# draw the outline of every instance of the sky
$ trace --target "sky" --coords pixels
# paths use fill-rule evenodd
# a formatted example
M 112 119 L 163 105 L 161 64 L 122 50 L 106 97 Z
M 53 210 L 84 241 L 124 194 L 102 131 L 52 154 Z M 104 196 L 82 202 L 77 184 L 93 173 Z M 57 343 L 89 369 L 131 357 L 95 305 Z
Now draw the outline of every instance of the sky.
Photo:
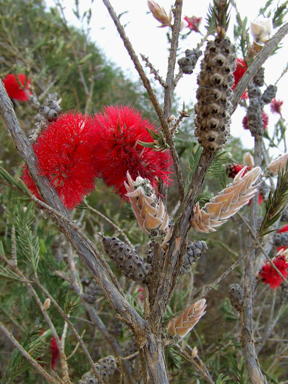
M 148 11 L 147 0 L 110 0 L 117 14 L 126 13 L 121 16 L 121 21 L 125 26 L 126 33 L 139 57 L 141 53 L 148 57 L 151 62 L 164 79 L 166 76 L 168 57 L 168 44 L 166 34 L 168 28 L 158 28 L 159 24 Z M 127 75 L 135 80 L 139 78 L 136 70 L 122 42 L 106 8 L 101 0 L 94 0 L 91 5 L 91 0 L 79 0 L 81 13 L 91 7 L 92 12 L 90 37 L 101 49 L 105 56 L 122 68 Z M 283 41 L 283 47 L 277 55 L 268 59 L 265 65 L 265 81 L 267 85 L 274 84 L 287 64 L 288 36 Z M 196 100 L 195 96 L 197 87 L 196 79 L 199 72 L 200 59 L 193 74 L 184 76 L 179 82 L 176 92 L 181 101 L 188 103 Z M 205 20 L 210 0 L 183 0 L 183 16 L 192 16 L 203 17 L 200 26 L 200 31 L 205 34 Z M 232 118 L 231 131 L 232 136 L 241 137 L 242 141 L 247 148 L 253 148 L 253 141 L 249 131 L 243 129 L 242 120 L 246 111 L 239 106 Z M 264 5 L 265 0 L 243 0 L 236 3 L 242 19 L 247 15 L 250 24 L 258 15 L 259 8 Z M 186 40 L 180 40 L 180 50 L 183 54 L 185 50 L 195 48 L 202 35 L 192 32 Z M 81 27 L 72 11 L 74 2 L 70 0 L 63 0 L 65 15 L 69 23 Z M 288 85 L 288 74 L 286 74 L 278 84 L 277 99 L 285 100 L 286 92 Z M 265 106 L 264 110 L 269 114 L 269 132 L 273 133 L 273 127 L 279 116 L 271 115 L 270 106 Z M 230 26 L 227 33 L 233 41 L 233 26 L 236 21 L 235 14 L 232 8 Z M 168 12 L 174 2 L 169 0 L 157 0 L 158 4 L 163 6 Z M 283 103 L 283 117 L 288 121 L 288 110 Z M 46 0 L 47 7 L 54 6 L 54 0 Z M 148 68 L 145 73 L 149 74 Z

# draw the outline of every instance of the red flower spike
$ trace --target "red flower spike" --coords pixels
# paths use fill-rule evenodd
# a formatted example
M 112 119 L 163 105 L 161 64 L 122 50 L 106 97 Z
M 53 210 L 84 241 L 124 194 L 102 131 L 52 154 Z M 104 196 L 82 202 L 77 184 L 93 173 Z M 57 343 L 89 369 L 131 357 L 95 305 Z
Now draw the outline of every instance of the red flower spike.
M 8 74 L 4 79 L 3 77 L 3 82 L 7 93 L 10 98 L 13 99 L 20 101 L 28 101 L 29 99 L 27 93 L 30 94 L 29 90 L 31 82 L 30 78 L 29 77 L 26 81 L 26 76 L 23 74 L 19 74 L 17 75 L 20 82 L 25 88 L 21 88 L 20 84 L 19 83 L 15 74 Z
M 37 141 L 33 147 L 39 162 L 40 168 L 39 173 L 43 176 L 47 176 L 51 183 L 56 189 L 64 205 L 69 209 L 71 209 L 81 202 L 84 196 L 94 189 L 94 180 L 97 175 L 96 169 L 95 150 L 93 131 L 93 119 L 79 113 L 68 113 L 59 117 L 56 122 L 49 124 L 45 131 L 40 134 Z M 24 182 L 30 190 L 36 197 L 40 198 L 38 191 L 30 175 L 26 166 L 24 166 L 22 178 Z
M 55 367 L 58 359 L 59 359 L 59 351 L 54 335 L 51 339 L 50 343 L 51 361 L 51 368 L 53 371 Z
M 247 66 L 244 60 L 242 59 L 236 58 L 236 68 L 233 74 L 234 76 L 234 85 L 232 86 L 232 90 L 234 90 L 240 80 L 246 71 L 247 70 Z M 241 99 L 246 99 L 248 96 L 248 94 L 246 90 L 241 97 Z
M 271 107 L 272 114 L 273 113 L 277 113 L 281 116 L 282 115 L 281 110 L 281 106 L 283 105 L 283 101 L 279 100 L 277 100 L 274 98 L 273 98 L 270 105 Z
M 189 24 L 186 27 L 190 29 L 192 31 L 199 32 L 199 26 L 201 22 L 202 18 L 201 17 L 197 18 L 196 16 L 189 17 L 185 16 L 184 19 Z
M 49 347 L 51 355 L 51 368 L 53 371 L 55 367 L 60 354 L 59 355 L 59 350 L 54 336 L 52 336 Z M 42 329 L 39 336 L 41 336 L 45 331 L 46 330 L 42 328 Z M 43 367 L 44 367 L 44 364 L 43 363 L 39 364 Z M 36 360 L 40 360 L 40 358 L 39 358 Z
M 278 274 L 272 267 L 269 261 L 267 261 L 259 273 L 259 276 L 264 284 L 269 284 L 271 289 L 274 289 L 280 286 L 283 280 Z M 288 274 L 288 263 L 285 258 L 286 257 L 281 256 L 277 256 L 272 260 L 274 265 L 275 265 L 285 278 L 287 278 Z
M 262 111 L 262 115 L 263 129 L 264 131 L 267 128 L 269 120 L 269 116 L 268 115 L 265 111 Z M 242 122 L 244 129 L 249 129 L 248 126 L 248 120 L 247 115 L 243 118 Z
M 114 187 L 114 192 L 118 194 L 123 198 L 127 199 L 124 183 L 128 170 L 133 180 L 140 176 L 148 179 L 156 190 L 160 179 L 166 184 L 170 182 L 169 175 L 171 174 L 170 167 L 172 163 L 171 157 L 169 151 L 161 152 L 157 152 L 150 148 L 144 147 L 138 144 L 138 141 L 153 142 L 151 135 L 147 132 L 146 128 L 156 131 L 152 124 L 146 119 L 142 119 L 142 115 L 137 111 L 127 106 L 111 106 L 105 108 L 103 114 L 100 113 L 95 115 L 94 132 L 95 147 L 97 148 L 97 167 L 99 175 L 109 187 Z

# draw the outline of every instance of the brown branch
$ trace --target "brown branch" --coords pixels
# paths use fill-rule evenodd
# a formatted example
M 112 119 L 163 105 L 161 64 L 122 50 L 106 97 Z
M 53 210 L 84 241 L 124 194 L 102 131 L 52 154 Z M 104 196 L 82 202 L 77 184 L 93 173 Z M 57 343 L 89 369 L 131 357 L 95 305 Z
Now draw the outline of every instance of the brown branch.
M 233 114 L 236 109 L 241 97 L 251 81 L 255 76 L 259 69 L 264 63 L 273 51 L 278 45 L 288 32 L 288 23 L 285 23 L 265 45 L 257 55 L 254 60 L 252 64 L 246 71 L 237 85 L 234 91 L 234 96 L 232 101 L 233 109 L 231 115 Z

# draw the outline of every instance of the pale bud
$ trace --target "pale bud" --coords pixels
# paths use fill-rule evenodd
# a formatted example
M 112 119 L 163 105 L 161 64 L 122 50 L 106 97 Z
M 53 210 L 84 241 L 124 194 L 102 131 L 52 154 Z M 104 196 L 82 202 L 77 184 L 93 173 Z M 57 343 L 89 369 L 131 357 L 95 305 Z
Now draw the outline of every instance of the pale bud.
M 252 153 L 246 152 L 244 155 L 244 161 L 245 165 L 250 167 L 253 168 L 255 164 L 254 163 L 254 159 L 252 155 L 250 154 Z
M 49 309 L 51 302 L 49 298 L 47 298 L 44 303 L 43 306 L 45 310 Z
M 255 42 L 260 45 L 264 45 L 269 39 L 272 32 L 273 27 L 271 18 L 265 18 L 260 16 L 253 22 L 251 22 L 251 33 Z
M 171 115 L 168 119 L 168 123 L 169 123 L 175 120 L 175 116 L 173 115 Z
M 172 13 L 170 10 L 169 15 L 168 15 L 163 7 L 159 6 L 160 5 L 155 2 L 156 1 L 148 0 L 148 7 L 155 19 L 161 23 L 161 25 L 160 27 L 172 26 L 171 21 L 172 23 Z
M 193 358 L 191 359 L 195 359 L 198 354 L 198 350 L 196 346 L 195 346 L 192 351 L 191 357 Z
M 277 174 L 279 170 L 280 171 L 284 170 L 286 167 L 286 166 L 288 159 L 288 153 L 287 153 L 282 156 L 279 157 L 271 162 L 268 167 L 271 172 L 275 174 Z

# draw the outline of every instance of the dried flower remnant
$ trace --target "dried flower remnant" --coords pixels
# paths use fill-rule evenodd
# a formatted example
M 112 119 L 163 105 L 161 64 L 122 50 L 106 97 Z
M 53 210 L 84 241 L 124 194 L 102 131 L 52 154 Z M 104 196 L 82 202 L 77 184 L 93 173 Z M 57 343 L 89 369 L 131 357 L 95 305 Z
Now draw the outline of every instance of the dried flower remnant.
M 262 111 L 262 115 L 263 129 L 264 131 L 267 127 L 269 122 L 269 118 L 268 114 L 264 111 Z M 248 124 L 248 119 L 247 115 L 243 118 L 242 122 L 244 129 L 249 129 Z
M 3 82 L 7 93 L 10 98 L 13 99 L 20 101 L 28 101 L 29 99 L 28 95 L 30 94 L 30 90 L 29 92 L 31 82 L 30 78 L 28 78 L 23 74 L 8 74 L 3 78 Z M 19 81 L 22 85 L 22 88 L 19 83 Z M 18 81 L 17 79 L 18 76 Z
M 236 68 L 234 72 L 233 71 L 234 81 L 234 85 L 232 86 L 232 90 L 234 90 L 239 82 L 246 71 L 247 70 L 247 66 L 244 60 L 242 59 L 236 58 Z M 241 99 L 245 99 L 248 98 L 248 94 L 246 90 L 241 97 Z
M 271 289 L 275 289 L 280 286 L 283 281 L 282 277 L 278 274 L 276 270 L 272 267 L 269 261 L 267 261 L 263 266 L 261 270 L 258 275 L 262 282 L 266 284 L 269 284 Z M 282 274 L 286 280 L 288 273 L 288 262 L 286 256 L 280 254 L 275 257 L 272 261 L 273 263 Z
M 167 26 L 172 27 L 172 23 L 171 25 L 172 19 L 172 13 L 170 9 L 169 16 L 167 13 L 163 7 L 162 7 L 154 1 L 152 0 L 148 0 L 148 6 L 154 18 L 161 23 L 161 24 L 160 28 L 167 27 Z
M 206 306 L 206 301 L 207 300 L 203 299 L 196 302 L 181 315 L 169 324 L 167 331 L 171 336 L 175 336 L 180 338 L 184 338 L 194 327 L 205 313 Z
M 39 174 L 43 176 L 47 176 L 52 185 L 55 187 L 64 205 L 70 210 L 80 203 L 84 196 L 94 189 L 94 181 L 97 174 L 95 166 L 96 162 L 95 157 L 95 151 L 93 131 L 93 121 L 90 117 L 77 113 L 68 113 L 61 116 L 54 122 L 48 125 L 45 131 L 40 134 L 37 141 L 33 146 L 36 155 L 39 163 Z M 36 197 L 41 198 L 26 166 L 23 169 L 22 179 L 30 190 Z
M 253 22 L 251 22 L 251 33 L 255 42 L 260 45 L 264 45 L 269 39 L 272 32 L 273 27 L 272 20 L 271 18 L 265 18 L 260 16 Z
M 287 153 L 283 155 L 274 160 L 268 165 L 268 169 L 274 174 L 277 174 L 280 170 L 280 172 L 285 169 L 286 169 L 286 167 L 288 159 L 288 153 Z
M 216 232 L 214 228 L 223 224 L 228 220 L 228 218 L 237 213 L 240 208 L 249 203 L 249 201 L 257 192 L 259 185 L 260 184 L 254 185 L 258 178 L 261 171 L 260 167 L 256 167 L 246 173 L 246 167 L 244 167 L 235 177 L 232 184 L 229 185 L 201 209 L 198 202 L 194 208 L 193 216 L 190 222 L 193 228 L 199 232 L 203 232 L 207 233 L 212 232 Z
M 165 184 L 169 184 L 170 166 L 172 162 L 170 151 L 160 152 L 156 152 L 151 148 L 146 148 L 139 144 L 139 142 L 153 143 L 154 141 L 149 132 L 156 131 L 153 125 L 146 119 L 142 119 L 142 115 L 134 109 L 127 106 L 123 107 L 119 106 L 111 106 L 104 109 L 103 114 L 100 113 L 94 116 L 95 121 L 93 133 L 94 137 L 95 152 L 97 157 L 96 164 L 99 175 L 108 187 L 114 187 L 114 192 L 125 198 L 126 190 L 124 186 L 127 170 L 133 179 L 140 175 L 149 180 L 154 188 L 157 188 L 159 180 L 162 180 Z
M 184 19 L 188 24 L 186 27 L 190 29 L 190 31 L 194 31 L 198 33 L 199 32 L 199 28 L 202 18 L 202 17 L 197 18 L 199 17 L 193 16 L 191 17 L 185 16 Z
M 283 101 L 279 100 L 276 100 L 276 98 L 273 98 L 271 104 L 271 109 L 272 113 L 278 113 L 281 117 L 282 115 L 281 110 L 282 104 L 283 106 Z
M 138 176 L 134 182 L 129 173 L 127 172 L 128 185 L 125 181 L 125 187 L 127 191 L 126 195 L 129 199 L 136 218 L 140 227 L 144 233 L 148 234 L 151 239 L 160 243 L 163 247 L 169 240 L 172 233 L 172 227 L 169 223 L 169 217 L 166 209 L 160 197 L 157 198 L 154 190 L 149 181 Z

